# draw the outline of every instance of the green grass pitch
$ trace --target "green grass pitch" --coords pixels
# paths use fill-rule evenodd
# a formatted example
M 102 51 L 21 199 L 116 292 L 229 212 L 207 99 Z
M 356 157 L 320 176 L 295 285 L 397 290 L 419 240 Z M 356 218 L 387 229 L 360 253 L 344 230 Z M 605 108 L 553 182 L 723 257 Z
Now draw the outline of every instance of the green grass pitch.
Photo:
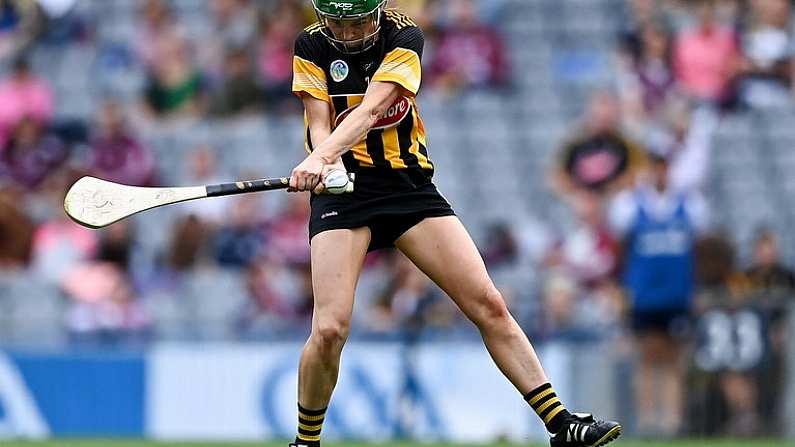
M 146 441 L 122 440 L 50 440 L 52 441 L 29 442 L 0 441 L 0 445 L 4 447 L 286 447 L 286 443 L 166 443 Z M 764 441 L 727 440 L 721 441 L 710 440 L 700 441 L 644 441 L 620 440 L 610 444 L 610 446 L 621 447 L 795 447 L 795 442 L 774 440 Z M 502 444 L 480 445 L 445 444 L 395 442 L 393 443 L 374 443 L 370 444 L 358 443 L 326 443 L 323 447 L 469 447 L 543 447 L 543 445 L 518 445 Z

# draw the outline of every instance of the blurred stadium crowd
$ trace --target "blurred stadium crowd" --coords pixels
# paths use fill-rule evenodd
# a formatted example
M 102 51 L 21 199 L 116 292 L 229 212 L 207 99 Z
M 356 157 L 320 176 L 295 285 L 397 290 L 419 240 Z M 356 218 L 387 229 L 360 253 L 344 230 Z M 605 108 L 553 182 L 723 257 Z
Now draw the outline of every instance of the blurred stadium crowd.
M 795 142 L 795 31 L 790 0 L 657 1 L 653 0 L 401 0 L 393 3 L 415 18 L 426 32 L 424 88 L 420 98 L 439 184 L 474 235 L 488 265 L 521 324 L 535 342 L 588 343 L 610 340 L 610 349 L 636 361 L 637 430 L 643 434 L 722 433 L 753 435 L 781 428 L 779 389 L 784 369 L 784 322 L 795 288 L 793 241 Z M 102 0 L 2 0 L 0 10 L 0 341 L 6 344 L 135 344 L 158 340 L 267 340 L 305 335 L 312 312 L 307 235 L 308 197 L 273 193 L 195 202 L 151 212 L 100 231 L 84 230 L 65 217 L 61 205 L 66 187 L 83 173 L 134 185 L 191 185 L 286 174 L 303 155 L 301 105 L 290 93 L 293 39 L 314 17 L 308 1 L 292 0 Z M 387 251 L 369 255 L 357 297 L 354 338 L 474 337 L 473 329 L 429 281 L 401 255 Z

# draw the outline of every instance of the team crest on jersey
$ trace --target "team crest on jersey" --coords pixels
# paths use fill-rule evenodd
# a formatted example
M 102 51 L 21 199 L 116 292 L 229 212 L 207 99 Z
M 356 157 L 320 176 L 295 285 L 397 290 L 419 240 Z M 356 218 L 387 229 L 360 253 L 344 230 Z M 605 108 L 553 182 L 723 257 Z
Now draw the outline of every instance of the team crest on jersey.
M 390 106 L 373 126 L 371 130 L 387 129 L 395 126 L 402 122 L 409 114 L 411 107 L 411 102 L 407 97 L 401 96 Z M 338 115 L 335 121 L 335 128 L 359 105 L 359 104 L 347 109 Z
M 330 64 L 330 72 L 332 79 L 336 82 L 341 82 L 347 78 L 349 71 L 348 65 L 345 61 L 341 60 L 336 60 Z

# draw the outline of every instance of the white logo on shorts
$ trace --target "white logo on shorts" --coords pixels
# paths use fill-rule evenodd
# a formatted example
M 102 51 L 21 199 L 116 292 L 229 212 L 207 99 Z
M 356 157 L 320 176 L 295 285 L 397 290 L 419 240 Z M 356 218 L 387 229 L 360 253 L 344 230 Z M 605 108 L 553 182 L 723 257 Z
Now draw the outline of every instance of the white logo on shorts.
M 337 216 L 340 214 L 336 211 L 332 211 L 332 212 L 325 213 L 321 215 L 321 219 L 326 219 L 324 218 Z

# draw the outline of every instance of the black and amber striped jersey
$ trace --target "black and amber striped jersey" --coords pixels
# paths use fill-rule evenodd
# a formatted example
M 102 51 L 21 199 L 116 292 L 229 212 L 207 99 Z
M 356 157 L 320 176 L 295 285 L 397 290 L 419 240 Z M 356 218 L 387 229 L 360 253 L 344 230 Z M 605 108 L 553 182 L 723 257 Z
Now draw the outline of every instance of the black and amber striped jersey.
M 373 47 L 361 54 L 346 54 L 339 51 L 322 35 L 319 23 L 307 27 L 298 37 L 295 44 L 292 91 L 297 94 L 308 94 L 315 98 L 328 102 L 331 109 L 332 130 L 344 120 L 352 110 L 361 103 L 368 85 L 372 81 L 393 82 L 403 87 L 405 95 L 399 97 L 369 132 L 365 139 L 345 153 L 343 160 L 348 170 L 355 171 L 363 167 L 378 167 L 396 169 L 421 169 L 432 172 L 433 165 L 428 156 L 425 128 L 419 114 L 415 100 L 421 81 L 421 60 L 424 43 L 423 33 L 410 18 L 394 10 L 386 10 L 381 20 L 381 35 Z M 306 149 L 311 152 L 313 144 L 309 130 L 306 124 Z

